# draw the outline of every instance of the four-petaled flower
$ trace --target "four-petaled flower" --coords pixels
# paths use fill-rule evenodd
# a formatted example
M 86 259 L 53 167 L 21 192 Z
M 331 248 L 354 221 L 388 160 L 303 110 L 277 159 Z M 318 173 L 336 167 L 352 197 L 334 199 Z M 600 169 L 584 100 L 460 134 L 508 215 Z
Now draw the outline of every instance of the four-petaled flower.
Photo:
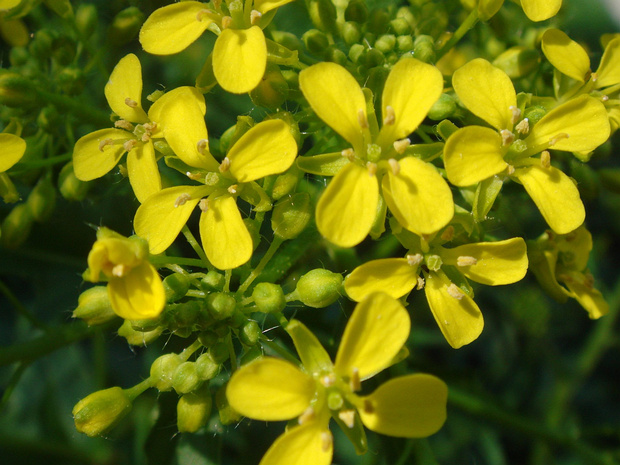
M 447 387 L 443 381 L 431 375 L 415 374 L 398 377 L 386 382 L 369 395 L 358 394 L 362 382 L 393 364 L 409 335 L 410 321 L 408 313 L 398 301 L 381 292 L 369 296 L 357 305 L 345 329 L 334 363 L 314 335 L 300 321 L 292 320 L 286 328 L 293 340 L 302 362 L 301 367 L 277 358 L 265 357 L 243 366 L 233 374 L 227 386 L 226 394 L 230 404 L 236 411 L 250 418 L 267 421 L 289 420 L 299 416 L 298 425 L 290 428 L 274 442 L 261 461 L 261 465 L 327 465 L 331 463 L 333 449 L 329 423 L 332 417 L 355 443 L 359 453 L 364 451 L 366 441 L 363 426 L 373 431 L 391 436 L 412 438 L 429 436 L 440 429 L 446 418 Z

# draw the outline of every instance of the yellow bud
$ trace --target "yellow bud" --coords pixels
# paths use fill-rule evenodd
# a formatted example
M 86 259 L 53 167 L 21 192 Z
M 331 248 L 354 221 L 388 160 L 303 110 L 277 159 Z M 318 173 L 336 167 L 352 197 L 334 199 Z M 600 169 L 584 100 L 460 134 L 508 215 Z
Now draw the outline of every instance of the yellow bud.
M 331 304 L 337 300 L 342 293 L 343 276 L 325 269 L 314 269 L 305 274 L 299 280 L 296 289 L 299 300 L 305 305 L 315 308 L 322 308 Z
M 179 400 L 177 404 L 177 425 L 179 432 L 184 432 L 195 433 L 206 424 L 210 416 L 212 408 L 212 398 L 208 389 L 206 387 L 194 392 L 184 394 Z
M 74 419 L 76 429 L 90 437 L 95 437 L 103 434 L 114 426 L 127 414 L 131 411 L 132 406 L 131 401 L 122 388 L 118 387 L 114 387 L 108 389 L 95 392 L 81 400 L 75 405 L 72 412 Z
M 87 325 L 92 326 L 103 324 L 117 317 L 113 310 L 108 296 L 108 292 L 106 286 L 96 286 L 83 292 L 78 299 L 78 306 L 73 312 L 72 317 L 82 319 Z

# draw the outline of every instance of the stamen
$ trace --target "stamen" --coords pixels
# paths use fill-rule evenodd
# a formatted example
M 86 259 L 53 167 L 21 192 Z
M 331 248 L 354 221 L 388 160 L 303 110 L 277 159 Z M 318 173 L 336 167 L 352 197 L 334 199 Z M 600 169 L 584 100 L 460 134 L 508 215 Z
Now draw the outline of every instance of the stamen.
M 250 14 L 250 21 L 252 25 L 256 25 L 260 20 L 262 16 L 262 13 L 257 10 L 252 10 Z
M 179 195 L 175 201 L 174 206 L 176 208 L 183 205 L 189 200 L 191 199 L 191 195 L 188 193 L 184 193 L 180 195 Z
M 208 140 L 206 139 L 200 139 L 197 143 L 197 148 L 198 152 L 204 155 L 208 150 Z
M 515 172 L 515 167 L 512 165 L 508 165 L 507 170 L 507 174 L 510 176 L 514 174 Z
M 209 199 L 207 198 L 201 200 L 198 205 L 201 211 L 204 212 L 208 211 L 209 207 Z
M 592 72 L 590 78 L 593 82 L 596 82 L 598 78 L 598 76 L 596 72 Z
M 121 120 L 116 121 L 114 124 L 115 127 L 118 128 L 124 129 L 128 131 L 133 131 L 134 127 L 129 121 L 121 119 Z
M 105 147 L 109 145 L 113 145 L 114 141 L 111 138 L 107 138 L 100 141 L 99 145 L 99 149 L 102 153 L 103 152 Z
M 200 22 L 201 21 L 206 17 L 213 13 L 211 10 L 207 9 L 201 9 L 196 15 L 196 20 Z
M 389 158 L 388 163 L 391 169 L 393 175 L 396 176 L 399 174 L 400 170 L 400 166 L 397 160 L 393 158 Z
M 355 157 L 355 153 L 353 149 L 352 148 L 348 148 L 343 150 L 342 150 L 341 154 L 342 156 L 347 158 L 351 161 L 353 161 Z
M 321 433 L 321 448 L 324 453 L 330 450 L 333 446 L 333 437 L 330 431 L 325 431 Z
M 125 104 L 130 107 L 132 108 L 136 108 L 138 105 L 138 103 L 130 98 L 128 96 L 125 100 Z
M 374 176 L 376 173 L 378 168 L 376 163 L 371 162 L 367 162 L 367 164 L 366 164 L 370 177 Z
M 355 410 L 343 410 L 338 413 L 338 418 L 343 421 L 344 424 L 349 428 L 353 428 L 355 420 Z
M 457 266 L 461 267 L 470 266 L 476 265 L 478 261 L 475 257 L 469 256 L 459 256 L 457 259 Z
M 158 124 L 155 122 L 148 122 L 144 124 L 143 123 L 143 127 L 145 128 L 145 130 L 152 133 L 153 132 L 157 129 Z
M 525 118 L 519 122 L 515 127 L 516 131 L 520 134 L 524 134 L 523 135 L 528 133 L 530 129 L 529 122 L 529 118 Z
M 514 134 L 510 131 L 506 129 L 500 130 L 500 134 L 502 138 L 502 144 L 503 146 L 507 146 L 513 143 L 515 139 L 515 138 Z
M 124 276 L 130 269 L 124 264 L 116 264 L 112 269 L 112 275 L 119 278 Z
M 324 387 L 328 388 L 336 384 L 336 379 L 335 374 L 331 373 L 321 377 L 319 381 Z
M 402 154 L 404 153 L 407 148 L 408 147 L 409 147 L 411 143 L 409 139 L 405 138 L 394 142 L 393 146 L 397 153 Z
M 223 16 L 221 22 L 222 26 L 222 30 L 223 29 L 229 28 L 232 24 L 233 20 L 231 16 Z
M 559 133 L 549 141 L 549 146 L 551 147 L 556 144 L 561 140 L 569 138 L 569 134 L 565 133 Z
M 361 128 L 366 130 L 369 126 L 369 125 L 368 121 L 364 112 L 361 108 L 359 111 L 358 109 L 358 122 Z
M 521 111 L 518 107 L 514 106 L 510 105 L 512 106 L 509 106 L 509 110 L 510 110 L 512 115 L 511 117 L 511 121 L 513 125 L 516 124 L 519 119 L 521 115 Z
M 447 242 L 451 241 L 454 237 L 455 231 L 454 226 L 450 225 L 443 231 L 440 237 L 443 240 Z
M 298 421 L 300 425 L 312 420 L 315 416 L 315 412 L 313 408 L 312 407 L 308 407 L 300 416 L 298 419 Z
M 425 280 L 420 276 L 418 276 L 417 281 L 416 289 L 418 290 L 422 290 L 424 288 L 425 284 Z
M 134 139 L 133 139 L 126 141 L 123 145 L 124 151 L 125 149 L 128 153 L 130 151 L 137 145 L 138 141 Z
M 230 164 L 230 160 L 226 157 L 225 157 L 219 167 L 219 169 L 218 167 L 220 173 L 223 173 L 229 170 Z
M 609 100 L 609 96 L 608 95 L 605 95 L 601 96 L 601 101 L 603 102 L 607 102 Z
M 447 293 L 452 297 L 458 300 L 461 300 L 464 295 L 465 295 L 463 291 L 457 286 L 453 283 L 451 285 L 447 287 Z
M 144 142 L 148 142 L 151 138 L 151 134 L 149 132 L 145 132 L 141 137 L 141 141 Z
M 384 125 L 393 125 L 395 122 L 395 112 L 393 108 L 389 105 L 387 105 L 385 109 L 385 116 L 383 122 Z
M 352 370 L 352 375 L 349 382 L 351 390 L 354 392 L 361 390 L 361 382 L 359 373 L 359 369 L 357 367 L 353 367 Z
M 551 165 L 551 161 L 550 152 L 546 150 L 541 153 L 540 162 L 542 167 L 545 168 L 549 168 Z
M 228 192 L 233 195 L 237 193 L 238 185 L 236 184 L 229 186 L 227 189 Z
M 202 178 L 202 174 L 198 173 L 192 173 L 188 171 L 186 174 L 187 177 L 192 180 L 198 181 Z
M 423 255 L 419 253 L 415 254 L 407 254 L 406 257 L 409 266 L 415 267 L 422 263 L 423 259 Z

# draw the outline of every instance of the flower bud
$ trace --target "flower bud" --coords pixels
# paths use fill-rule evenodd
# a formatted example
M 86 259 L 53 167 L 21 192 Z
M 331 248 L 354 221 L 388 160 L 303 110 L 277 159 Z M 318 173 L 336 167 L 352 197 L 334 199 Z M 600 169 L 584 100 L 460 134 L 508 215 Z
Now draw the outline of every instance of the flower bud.
M 262 79 L 259 83 L 257 87 L 250 92 L 250 98 L 254 104 L 263 107 L 274 110 L 282 106 L 288 96 L 288 84 L 284 78 L 278 66 L 274 65 L 269 65 Z
M 511 79 L 517 79 L 527 75 L 536 70 L 540 61 L 540 54 L 534 49 L 521 46 L 515 46 L 503 52 L 493 61 L 493 65 L 504 71 Z
M 322 31 L 328 32 L 336 34 L 338 29 L 336 22 L 337 13 L 334 5 L 331 0 L 307 0 L 306 5 L 311 20 L 314 26 Z
M 72 412 L 76 428 L 80 432 L 85 434 L 90 437 L 95 437 L 103 434 L 114 426 L 126 415 L 131 411 L 132 406 L 131 401 L 122 388 L 118 387 L 111 388 L 94 392 L 78 402 L 74 407 Z
M 258 284 L 253 288 L 252 297 L 257 307 L 260 312 L 269 313 L 275 313 L 280 312 L 286 307 L 286 301 L 281 286 L 271 283 L 263 282 Z
M 345 11 L 345 19 L 348 21 L 354 21 L 362 24 L 367 21 L 369 12 L 365 2 L 361 0 L 353 0 L 349 2 Z
M 34 220 L 40 222 L 44 222 L 48 220 L 52 214 L 56 203 L 56 191 L 49 176 L 43 176 L 28 196 L 27 203 Z
M 443 93 L 435 103 L 434 103 L 429 111 L 428 116 L 431 120 L 440 121 L 450 117 L 454 115 L 457 109 L 457 104 L 455 98 L 451 94 Z
M 364 54 L 362 58 L 361 63 L 363 65 L 367 68 L 371 68 L 383 65 L 385 61 L 385 57 L 381 51 L 375 48 L 371 48 Z
M 219 272 L 214 270 L 210 270 L 201 280 L 201 288 L 206 292 L 216 291 L 220 291 L 223 289 L 225 282 L 225 276 Z
M 186 295 L 189 289 L 190 283 L 189 278 L 185 275 L 178 273 L 174 273 L 168 276 L 163 280 L 163 284 L 166 296 L 166 302 L 174 302 L 180 299 Z
M 273 40 L 277 43 L 285 47 L 290 50 L 295 51 L 302 50 L 303 46 L 302 42 L 296 35 L 289 32 L 273 30 L 272 33 Z
M 211 414 L 212 408 L 212 398 L 207 386 L 197 391 L 185 394 L 180 398 L 177 404 L 177 425 L 179 432 L 185 432 L 194 433 L 198 431 L 201 427 L 205 426 Z
M 78 306 L 73 312 L 72 317 L 81 319 L 89 326 L 93 326 L 103 324 L 117 317 L 112 309 L 106 286 L 96 286 L 81 293 L 78 299 Z
M 390 21 L 390 26 L 397 36 L 409 36 L 412 30 L 409 23 L 406 19 L 401 17 L 398 17 Z
M 287 171 L 276 178 L 272 191 L 271 196 L 274 200 L 278 200 L 287 195 L 294 190 L 303 174 L 296 164 L 294 164 Z
M 374 45 L 377 49 L 383 53 L 388 53 L 393 50 L 396 44 L 396 36 L 392 34 L 384 34 L 378 38 Z
M 365 47 L 361 44 L 357 43 L 351 46 L 349 50 L 349 54 L 348 55 L 352 62 L 357 63 L 361 62 L 366 52 L 366 51 Z
M 150 370 L 150 374 L 153 384 L 159 391 L 169 391 L 172 389 L 173 381 L 173 376 L 178 366 L 182 363 L 182 358 L 177 354 L 171 353 L 169 354 L 165 354 L 157 358 L 152 364 Z
M 35 32 L 33 37 L 28 46 L 28 50 L 32 56 L 41 60 L 48 60 L 52 52 L 54 40 L 58 37 L 58 32 L 48 29 L 40 29 Z
M 26 47 L 21 46 L 19 47 L 12 47 L 9 53 L 9 61 L 11 66 L 18 67 L 25 65 L 31 57 Z
M 241 342 L 247 346 L 254 346 L 258 341 L 262 332 L 257 322 L 253 320 L 247 320 L 241 327 L 239 330 L 238 336 Z
M 185 394 L 193 391 L 199 388 L 202 383 L 202 381 L 198 375 L 195 363 L 187 361 L 180 364 L 175 371 L 172 380 L 172 385 L 175 391 L 179 394 Z
M 281 199 L 274 208 L 271 222 L 273 231 L 276 236 L 282 239 L 287 240 L 293 239 L 303 232 L 309 221 L 312 214 L 312 210 L 310 198 L 308 193 L 300 192 Z
M 435 62 L 435 47 L 434 40 L 431 36 L 427 35 L 420 35 L 414 40 L 413 56 L 419 60 L 428 63 Z
M 73 162 L 68 162 L 61 170 L 58 179 L 58 188 L 63 198 L 70 201 L 82 201 L 86 196 L 90 188 L 90 184 L 80 180 L 76 177 L 73 168 Z
M 315 308 L 322 308 L 331 304 L 337 300 L 342 293 L 343 276 L 325 269 L 314 269 L 305 274 L 299 279 L 296 289 L 297 297 L 304 305 Z
M 212 316 L 217 320 L 222 320 L 231 317 L 236 307 L 236 301 L 232 295 L 220 292 L 216 292 L 208 295 L 206 299 L 207 308 L 208 308 Z
M 524 118 L 528 118 L 530 126 L 531 128 L 546 115 L 547 111 L 544 107 L 540 106 L 532 106 L 527 108 L 524 112 Z
M 52 49 L 52 56 L 53 60 L 63 67 L 71 64 L 74 60 L 77 53 L 77 45 L 74 40 L 66 36 L 62 35 L 54 39 Z M 73 69 L 75 69 L 79 71 L 78 67 Z
M 4 220 L 1 226 L 2 235 L 0 237 L 0 244 L 7 249 L 16 249 L 28 238 L 33 222 L 33 217 L 27 203 L 22 203 L 15 206 Z
M 86 82 L 86 78 L 82 69 L 77 67 L 69 66 L 62 69 L 57 75 L 56 80 L 61 90 L 68 95 L 76 95 L 81 93 L 84 89 Z
M 211 357 L 216 364 L 220 365 L 228 359 L 230 354 L 228 346 L 223 342 L 218 341 L 210 347 L 209 346 L 208 352 Z
M 333 62 L 338 64 L 342 66 L 346 65 L 348 60 L 346 55 L 343 51 L 338 48 L 334 46 L 329 46 L 324 55 L 325 61 Z
M 212 379 L 219 373 L 220 369 L 220 364 L 215 361 L 212 356 L 209 352 L 205 352 L 198 357 L 195 363 L 196 367 L 196 372 L 198 376 L 202 381 L 206 381 Z
M 146 346 L 157 339 L 162 334 L 164 327 L 160 325 L 150 330 L 143 331 L 136 329 L 132 326 L 133 321 L 125 320 L 124 321 L 120 328 L 118 329 L 117 334 L 127 340 L 127 343 L 133 346 Z
M 29 81 L 17 73 L 2 70 L 0 73 L 0 104 L 2 104 L 12 108 L 22 108 L 32 106 L 36 101 L 36 96 Z
M 390 20 L 390 16 L 386 10 L 377 8 L 370 13 L 368 21 L 365 22 L 369 31 L 375 34 L 382 34 L 388 31 Z
M 322 32 L 316 29 L 311 29 L 303 34 L 302 39 L 304 43 L 306 48 L 312 53 L 317 55 L 322 53 L 326 50 L 329 45 L 329 42 L 326 35 Z
M 75 22 L 76 28 L 83 40 L 90 38 L 95 31 L 98 23 L 98 14 L 96 6 L 93 4 L 80 4 L 77 8 L 75 14 Z
M 341 33 L 343 39 L 348 46 L 351 46 L 355 44 L 359 44 L 362 35 L 360 27 L 358 23 L 352 21 L 348 21 L 343 24 Z
M 140 9 L 136 7 L 128 7 L 117 14 L 113 20 L 108 32 L 108 38 L 111 43 L 116 46 L 124 45 L 134 39 L 137 35 L 144 21 L 144 15 Z

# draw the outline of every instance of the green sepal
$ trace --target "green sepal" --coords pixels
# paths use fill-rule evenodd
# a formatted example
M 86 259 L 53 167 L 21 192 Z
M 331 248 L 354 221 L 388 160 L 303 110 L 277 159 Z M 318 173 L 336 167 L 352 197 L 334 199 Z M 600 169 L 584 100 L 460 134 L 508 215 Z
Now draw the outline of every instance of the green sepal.
M 317 374 L 329 372 L 333 371 L 333 365 L 329 355 L 314 334 L 304 325 L 298 320 L 292 319 L 285 329 L 292 339 L 304 367 L 312 374 Z
M 379 196 L 379 201 L 377 205 L 377 211 L 375 219 L 369 233 L 373 240 L 377 240 L 385 231 L 385 223 L 387 212 L 387 205 L 383 198 L 383 196 Z
M 422 248 L 421 244 L 420 237 L 410 231 L 403 228 L 394 217 L 389 218 L 390 229 L 394 235 L 402 245 L 405 248 L 411 253 L 415 254 L 421 252 Z
M 365 99 L 366 105 L 367 120 L 369 125 L 369 129 L 372 139 L 375 140 L 379 132 L 379 128 L 376 114 L 375 109 L 375 101 L 373 93 L 371 89 L 364 87 L 362 90 Z
M 355 411 L 353 428 L 349 428 L 338 416 L 337 412 L 332 412 L 332 417 L 344 433 L 354 446 L 357 455 L 362 455 L 366 453 L 368 449 L 368 443 L 364 426 L 357 411 L 352 407 L 350 408 Z M 347 406 L 350 403 L 346 402 Z
M 189 174 L 190 179 L 197 179 L 204 180 L 209 172 L 205 170 L 198 168 L 189 166 L 176 156 L 165 156 L 164 161 L 167 166 L 177 171 L 182 174 L 187 176 Z
M 445 141 L 455 132 L 459 129 L 455 124 L 450 121 L 446 119 L 437 124 L 436 129 L 437 134 Z
M 461 225 L 466 232 L 470 235 L 473 233 L 475 226 L 476 221 L 470 212 L 460 206 L 455 204 L 455 213 L 451 222 L 453 224 L 457 224 Z
M 267 49 L 267 58 L 268 62 L 280 65 L 290 66 L 299 69 L 300 65 L 297 51 L 288 49 L 288 48 L 269 39 L 266 39 Z M 275 10 L 273 10 L 275 14 Z
M 296 163 L 298 168 L 305 172 L 325 176 L 335 176 L 344 166 L 350 162 L 348 158 L 344 157 L 341 152 L 335 152 L 313 156 L 301 156 L 297 158 Z
M 195 85 L 202 93 L 206 93 L 210 91 L 217 83 L 213 70 L 212 58 L 212 54 L 209 54 L 202 68 L 195 81 Z
M 472 212 L 476 222 L 481 222 L 485 220 L 500 192 L 503 185 L 503 179 L 499 176 L 495 175 L 479 183 L 476 189 L 473 204 Z
M 248 183 L 244 183 L 240 195 L 242 199 L 254 206 L 254 210 L 258 212 L 263 212 L 270 211 L 272 207 L 271 199 L 270 198 L 259 184 L 255 182 Z
M 441 156 L 443 152 L 444 146 L 444 142 L 434 142 L 436 143 L 422 144 L 414 144 L 407 147 L 402 157 L 413 156 L 422 160 L 426 162 L 429 162 Z

